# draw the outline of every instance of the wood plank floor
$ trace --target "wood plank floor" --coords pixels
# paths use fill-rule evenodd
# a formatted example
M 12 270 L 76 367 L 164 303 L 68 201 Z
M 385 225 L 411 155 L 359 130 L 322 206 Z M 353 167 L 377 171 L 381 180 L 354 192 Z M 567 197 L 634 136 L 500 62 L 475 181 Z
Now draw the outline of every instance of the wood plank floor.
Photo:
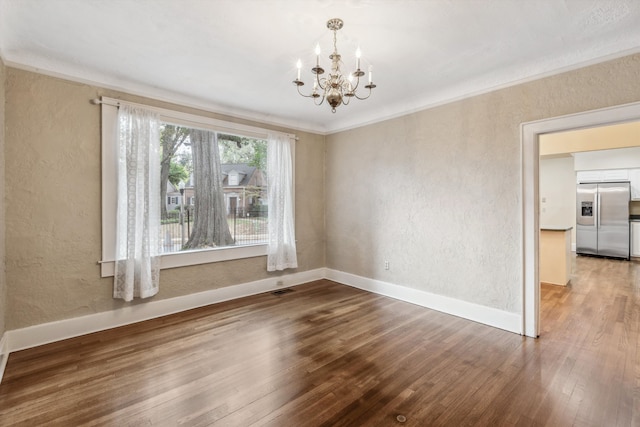
M 535 340 L 327 281 L 312 282 L 281 295 L 263 294 L 14 353 L 10 357 L 0 392 L 0 425 L 5 426 L 419 426 L 640 426 L 640 267 L 639 263 L 580 257 L 574 261 L 578 272 L 569 287 L 542 287 L 542 338 Z

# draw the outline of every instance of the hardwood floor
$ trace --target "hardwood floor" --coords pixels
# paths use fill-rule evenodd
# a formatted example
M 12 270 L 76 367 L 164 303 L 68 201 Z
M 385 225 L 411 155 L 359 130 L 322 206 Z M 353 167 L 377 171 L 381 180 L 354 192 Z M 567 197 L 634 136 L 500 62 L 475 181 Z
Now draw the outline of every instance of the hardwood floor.
M 542 338 L 535 340 L 327 281 L 308 283 L 282 295 L 262 294 L 11 354 L 0 391 L 0 426 L 24 425 L 87 426 L 368 426 L 545 426 L 640 426 L 640 263 L 581 257 L 574 260 L 580 274 L 573 277 L 570 287 L 542 286 Z

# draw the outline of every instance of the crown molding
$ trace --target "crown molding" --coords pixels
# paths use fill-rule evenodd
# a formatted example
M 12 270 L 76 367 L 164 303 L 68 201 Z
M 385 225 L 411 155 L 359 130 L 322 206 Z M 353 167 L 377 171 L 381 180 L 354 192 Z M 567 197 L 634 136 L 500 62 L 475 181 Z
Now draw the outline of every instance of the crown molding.
M 6 66 L 75 82 L 117 91 L 214 113 L 251 121 L 266 125 L 274 126 L 326 136 L 382 122 L 481 95 L 590 66 L 632 55 L 640 52 L 640 46 L 634 48 L 576 63 L 541 73 L 536 73 L 526 77 L 512 80 L 503 84 L 486 86 L 472 85 L 467 88 L 449 90 L 437 95 L 418 96 L 409 102 L 402 102 L 389 105 L 377 113 L 367 111 L 357 115 L 353 115 L 343 120 L 336 120 L 325 126 L 314 123 L 288 119 L 245 109 L 239 109 L 194 98 L 178 93 L 147 85 L 120 80 L 107 81 L 109 77 L 101 78 L 97 76 L 83 77 L 67 72 L 60 72 L 14 60 L 8 60 L 1 50 L 0 57 Z
M 125 81 L 108 81 L 94 77 L 83 77 L 73 74 L 55 71 L 50 69 L 5 59 L 0 56 L 6 67 L 18 69 L 78 83 L 121 92 L 132 95 L 139 96 L 163 102 L 175 104 L 186 107 L 199 109 L 208 112 L 228 116 L 238 119 L 248 120 L 264 125 L 276 126 L 287 129 L 317 134 L 326 135 L 326 129 L 313 123 L 290 120 L 285 118 L 277 117 L 254 111 L 236 108 L 196 99 L 182 94 L 147 85 Z

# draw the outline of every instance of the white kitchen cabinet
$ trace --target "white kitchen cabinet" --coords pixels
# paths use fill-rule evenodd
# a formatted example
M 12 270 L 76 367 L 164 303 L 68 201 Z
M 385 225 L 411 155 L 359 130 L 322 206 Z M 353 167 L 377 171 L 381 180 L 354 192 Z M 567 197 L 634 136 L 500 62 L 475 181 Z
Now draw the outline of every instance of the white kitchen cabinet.
M 628 169 L 615 169 L 613 170 L 602 170 L 602 181 L 626 181 L 629 179 L 628 174 Z
M 640 221 L 631 221 L 631 256 L 636 257 L 640 257 Z
M 581 183 L 598 182 L 602 181 L 602 170 L 590 170 L 588 171 L 577 171 L 576 175 L 577 177 L 577 183 Z
M 640 169 L 629 169 L 628 171 L 629 179 L 631 183 L 631 200 L 640 200 Z
M 609 170 L 589 170 L 577 171 L 576 175 L 577 179 L 577 183 L 602 182 L 628 181 L 630 179 L 629 174 L 630 170 L 626 169 L 613 169 Z

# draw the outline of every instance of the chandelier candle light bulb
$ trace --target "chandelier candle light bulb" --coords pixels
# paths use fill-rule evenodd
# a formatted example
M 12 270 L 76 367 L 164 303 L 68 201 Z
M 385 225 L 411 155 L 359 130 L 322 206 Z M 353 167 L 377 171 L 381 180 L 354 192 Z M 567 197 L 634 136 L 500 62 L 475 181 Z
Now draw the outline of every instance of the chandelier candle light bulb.
M 333 52 L 329 56 L 331 63 L 330 70 L 327 77 L 320 77 L 326 72 L 320 65 L 320 56 L 321 50 L 318 42 L 315 48 L 316 64 L 311 70 L 314 75 L 314 79 L 313 90 L 311 94 L 307 95 L 301 92 L 300 87 L 305 84 L 301 79 L 301 59 L 297 63 L 297 78 L 293 82 L 297 87 L 298 92 L 301 96 L 306 97 L 313 98 L 316 105 L 320 105 L 326 100 L 334 114 L 338 105 L 347 105 L 352 97 L 362 100 L 369 98 L 371 94 L 372 89 L 376 87 L 372 80 L 371 66 L 369 66 L 369 83 L 363 87 L 369 91 L 364 95 L 358 92 L 360 85 L 360 79 L 365 73 L 360 69 L 361 65 L 361 50 L 359 46 L 355 51 L 356 61 L 356 70 L 351 73 L 343 74 L 340 68 L 343 64 L 337 49 L 337 31 L 343 27 L 343 21 L 337 17 L 327 22 L 327 28 L 333 32 Z M 319 97 L 319 102 L 315 101 Z

